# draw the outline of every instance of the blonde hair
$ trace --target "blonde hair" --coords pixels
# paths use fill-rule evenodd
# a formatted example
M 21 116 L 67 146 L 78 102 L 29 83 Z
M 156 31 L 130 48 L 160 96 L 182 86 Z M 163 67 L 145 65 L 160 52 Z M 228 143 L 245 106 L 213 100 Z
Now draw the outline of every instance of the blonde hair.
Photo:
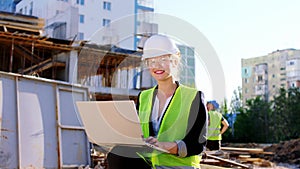
M 175 81 L 179 81 L 180 79 L 180 74 L 182 65 L 181 61 L 180 52 L 176 53 L 178 54 L 173 54 L 170 56 L 172 65 L 170 68 L 170 70 L 171 68 L 170 73 Z

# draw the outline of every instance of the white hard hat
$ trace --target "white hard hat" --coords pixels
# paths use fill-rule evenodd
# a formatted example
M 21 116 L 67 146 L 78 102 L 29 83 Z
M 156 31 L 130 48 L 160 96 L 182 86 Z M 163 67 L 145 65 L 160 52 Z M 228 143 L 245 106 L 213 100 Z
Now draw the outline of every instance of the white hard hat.
M 162 35 L 154 35 L 152 36 L 146 40 L 146 41 L 143 48 L 143 56 L 142 54 L 143 59 L 155 57 L 164 55 L 169 54 L 178 54 L 179 52 L 179 50 L 176 45 L 171 39 L 166 36 Z

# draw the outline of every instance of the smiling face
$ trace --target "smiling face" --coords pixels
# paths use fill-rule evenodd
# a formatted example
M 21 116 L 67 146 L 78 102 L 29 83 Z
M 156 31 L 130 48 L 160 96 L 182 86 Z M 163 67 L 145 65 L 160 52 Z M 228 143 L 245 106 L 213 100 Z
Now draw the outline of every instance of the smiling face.
M 176 60 L 175 56 L 168 54 L 169 55 L 164 55 L 156 57 L 146 59 L 145 61 L 145 65 L 148 67 L 151 74 L 153 78 L 155 78 L 158 82 L 173 79 L 173 76 L 177 67 L 178 60 Z

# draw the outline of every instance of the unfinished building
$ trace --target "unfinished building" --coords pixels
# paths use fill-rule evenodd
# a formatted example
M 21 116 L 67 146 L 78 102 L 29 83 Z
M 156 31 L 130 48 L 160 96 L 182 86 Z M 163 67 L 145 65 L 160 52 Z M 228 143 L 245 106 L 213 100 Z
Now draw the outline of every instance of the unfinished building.
M 73 101 L 88 100 L 107 100 L 128 99 L 135 100 L 139 91 L 142 87 L 141 83 L 140 52 L 122 49 L 112 45 L 100 46 L 96 44 L 89 44 L 84 41 L 74 41 L 49 38 L 43 34 L 44 21 L 39 18 L 29 16 L 0 12 L 0 125 L 0 168 L 75 168 L 84 165 L 92 165 L 91 147 L 77 114 Z
M 89 44 L 84 41 L 74 41 L 49 38 L 43 34 L 44 21 L 42 19 L 30 16 L 12 14 L 0 12 L 0 55 L 1 59 L 0 66 L 0 71 L 16 73 L 23 75 L 30 75 L 50 79 L 64 81 L 72 83 L 77 83 L 90 86 L 91 93 L 93 93 L 92 99 L 101 100 L 111 100 L 113 96 L 116 99 L 135 99 L 139 91 L 138 89 L 149 86 L 142 85 L 141 78 L 142 71 L 141 68 L 141 52 L 122 49 L 112 45 L 99 46 L 95 44 Z

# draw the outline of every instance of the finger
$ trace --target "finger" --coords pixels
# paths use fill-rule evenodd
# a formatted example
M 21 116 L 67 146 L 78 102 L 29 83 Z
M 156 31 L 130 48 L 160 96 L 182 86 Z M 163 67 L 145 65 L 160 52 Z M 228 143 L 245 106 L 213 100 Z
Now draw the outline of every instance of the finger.
M 161 147 L 161 145 L 159 141 L 156 141 L 156 142 L 152 144 L 158 147 Z
M 153 137 L 150 137 L 146 139 L 146 143 L 147 142 L 151 144 L 153 144 L 157 143 L 157 139 Z

